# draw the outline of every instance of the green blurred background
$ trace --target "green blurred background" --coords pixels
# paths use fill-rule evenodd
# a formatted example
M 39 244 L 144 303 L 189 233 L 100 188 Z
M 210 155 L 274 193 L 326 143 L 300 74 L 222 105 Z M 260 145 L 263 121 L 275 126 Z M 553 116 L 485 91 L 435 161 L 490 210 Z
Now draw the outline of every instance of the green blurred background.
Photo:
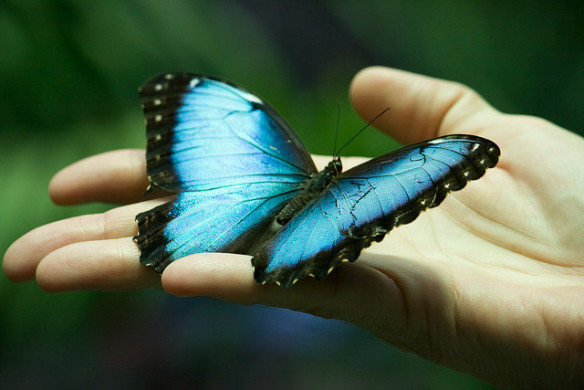
M 0 248 L 2 252 L 19 236 L 38 225 L 77 214 L 106 210 L 106 204 L 63 208 L 52 205 L 45 193 L 49 179 L 58 169 L 81 158 L 107 150 L 144 146 L 144 130 L 136 88 L 154 73 L 183 70 L 210 73 L 235 80 L 268 100 L 287 118 L 312 153 L 331 153 L 337 117 L 337 102 L 341 101 L 341 139 L 347 139 L 363 125 L 346 100 L 347 87 L 355 72 L 368 65 L 382 64 L 467 83 L 502 111 L 539 115 L 582 134 L 582 100 L 584 85 L 584 3 L 577 1 L 390 1 L 278 1 L 260 0 L 80 2 L 66 1 L 4 0 L 0 4 L 0 167 L 2 214 L 0 221 Z M 261 384 L 289 388 L 348 388 L 491 389 L 487 384 L 389 347 L 365 332 L 346 324 L 279 309 L 237 306 L 207 299 L 175 299 L 157 291 L 126 293 L 79 292 L 53 295 L 43 292 L 33 283 L 15 284 L 0 277 L 0 389 L 26 385 L 30 388 L 156 388 L 171 384 L 199 388 L 254 388 Z M 345 153 L 372 156 L 385 153 L 397 144 L 373 130 L 360 136 Z

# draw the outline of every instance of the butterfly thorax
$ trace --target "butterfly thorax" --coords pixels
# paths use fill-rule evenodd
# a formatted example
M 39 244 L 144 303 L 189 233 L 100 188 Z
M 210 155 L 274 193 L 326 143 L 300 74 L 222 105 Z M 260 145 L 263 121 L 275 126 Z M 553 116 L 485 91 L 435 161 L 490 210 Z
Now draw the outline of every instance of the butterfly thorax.
M 342 172 L 342 164 L 339 157 L 335 157 L 322 171 L 315 173 L 308 179 L 301 183 L 302 188 L 301 192 L 289 201 L 276 217 L 276 221 L 281 225 L 285 225 L 287 223 L 313 199 L 325 191 L 330 185 L 333 179 Z

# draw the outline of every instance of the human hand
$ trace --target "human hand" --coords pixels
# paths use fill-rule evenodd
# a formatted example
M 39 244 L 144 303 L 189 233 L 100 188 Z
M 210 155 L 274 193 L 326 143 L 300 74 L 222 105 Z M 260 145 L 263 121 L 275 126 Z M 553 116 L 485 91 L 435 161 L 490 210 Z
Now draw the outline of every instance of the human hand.
M 160 286 L 175 295 L 210 296 L 239 303 L 281 306 L 325 317 L 347 320 L 372 332 L 385 341 L 439 363 L 476 376 L 501 386 L 574 387 L 584 380 L 584 293 L 584 219 L 584 174 L 576 172 L 584 155 L 584 139 L 539 118 L 501 114 L 462 85 L 384 68 L 370 68 L 357 75 L 350 90 L 355 109 L 367 120 L 389 106 L 392 111 L 374 124 L 404 144 L 459 132 L 476 134 L 495 141 L 503 151 L 498 165 L 481 179 L 448 196 L 441 206 L 421 214 L 414 223 L 394 229 L 382 242 L 366 249 L 356 263 L 342 264 L 323 281 L 303 280 L 290 289 L 256 285 L 248 256 L 221 254 L 197 254 L 171 263 L 161 277 L 139 264 L 139 252 L 132 238 L 137 232 L 134 216 L 163 202 L 159 199 L 139 203 L 147 183 L 143 151 L 125 150 L 95 156 L 64 169 L 51 181 L 50 195 L 57 204 L 71 204 L 95 201 L 129 203 L 104 214 L 76 217 L 37 228 L 16 241 L 7 251 L 3 264 L 6 275 L 15 282 L 35 278 L 43 289 L 53 292 L 81 289 L 122 290 Z M 360 159 L 342 159 L 346 167 L 359 163 Z

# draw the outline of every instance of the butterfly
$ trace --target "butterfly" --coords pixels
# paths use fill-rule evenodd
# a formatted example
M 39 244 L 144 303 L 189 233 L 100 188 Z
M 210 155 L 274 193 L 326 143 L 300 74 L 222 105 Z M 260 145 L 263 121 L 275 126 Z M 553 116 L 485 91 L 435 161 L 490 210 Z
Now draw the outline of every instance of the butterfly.
M 147 140 L 146 161 L 151 190 L 160 189 L 177 193 L 173 200 L 136 216 L 138 235 L 134 238 L 141 252 L 140 262 L 161 273 L 171 261 L 194 253 L 219 252 L 253 255 L 254 279 L 259 283 L 273 283 L 287 287 L 306 277 L 323 278 L 342 261 L 355 261 L 363 249 L 380 240 L 394 227 L 412 222 L 423 210 L 437 206 L 449 192 L 462 189 L 468 181 L 477 179 L 497 163 L 500 151 L 496 144 L 486 139 L 471 135 L 450 135 L 415 144 L 370 160 L 343 173 L 340 157 L 336 157 L 319 173 L 307 150 L 288 124 L 271 106 L 254 94 L 232 82 L 204 75 L 185 73 L 168 73 L 152 78 L 140 88 L 140 100 L 145 117 Z

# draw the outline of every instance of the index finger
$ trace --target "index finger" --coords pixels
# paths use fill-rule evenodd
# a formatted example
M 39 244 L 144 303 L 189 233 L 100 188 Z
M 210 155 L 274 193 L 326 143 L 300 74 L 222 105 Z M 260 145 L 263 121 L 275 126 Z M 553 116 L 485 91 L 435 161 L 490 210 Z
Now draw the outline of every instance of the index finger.
M 144 196 L 149 183 L 146 172 L 145 150 L 135 149 L 126 149 L 103 153 L 86 158 L 64 168 L 53 177 L 49 185 L 49 193 L 51 198 L 56 204 L 65 205 L 71 205 L 97 201 L 111 203 L 124 204 L 142 201 L 150 197 Z

